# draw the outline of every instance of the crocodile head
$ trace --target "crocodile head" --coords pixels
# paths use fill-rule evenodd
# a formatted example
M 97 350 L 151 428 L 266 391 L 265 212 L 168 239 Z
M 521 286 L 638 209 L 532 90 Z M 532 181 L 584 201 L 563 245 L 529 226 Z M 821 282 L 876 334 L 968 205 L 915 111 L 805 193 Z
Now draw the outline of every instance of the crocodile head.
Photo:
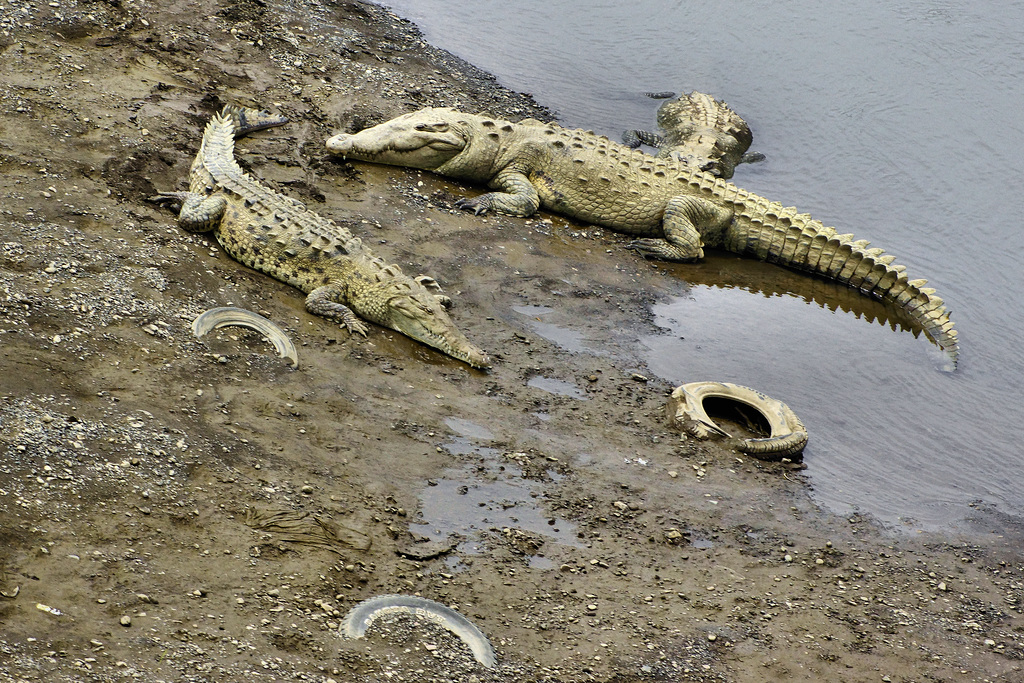
M 468 144 L 469 136 L 464 128 L 467 122 L 459 120 L 459 114 L 452 110 L 440 108 L 426 108 L 396 118 L 353 134 L 339 134 L 327 139 L 326 146 L 329 151 L 345 158 L 429 170 L 436 170 L 462 152 Z
M 457 327 L 447 312 L 442 302 L 447 300 L 421 287 L 394 284 L 382 310 L 372 303 L 361 305 L 359 301 L 353 302 L 368 318 L 381 325 L 397 331 L 413 339 L 477 368 L 485 369 L 490 367 L 490 360 L 487 354 L 470 342 Z

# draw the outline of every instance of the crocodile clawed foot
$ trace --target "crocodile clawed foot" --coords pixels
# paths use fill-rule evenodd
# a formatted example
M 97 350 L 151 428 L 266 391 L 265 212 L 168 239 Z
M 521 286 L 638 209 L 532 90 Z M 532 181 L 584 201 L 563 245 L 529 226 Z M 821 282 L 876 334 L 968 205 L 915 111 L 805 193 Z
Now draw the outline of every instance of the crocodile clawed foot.
M 485 214 L 490 208 L 487 201 L 482 199 L 483 196 L 475 198 L 468 198 L 460 199 L 454 203 L 456 208 L 473 211 L 475 215 Z
M 646 259 L 661 260 L 686 263 L 698 262 L 703 256 L 703 249 L 699 249 L 696 255 L 685 254 L 682 250 L 660 239 L 638 239 L 630 242 L 626 245 L 628 249 L 633 250 Z
M 748 152 L 743 154 L 738 163 L 756 163 L 764 161 L 766 159 L 766 155 L 762 153 L 758 152 Z
M 164 204 L 170 204 L 180 206 L 187 198 L 189 192 L 161 192 L 156 195 L 148 197 L 147 201 L 163 205 Z
M 420 274 L 413 279 L 425 288 L 434 292 L 441 292 L 442 289 L 435 279 L 429 276 Z
M 342 321 L 346 328 L 350 334 L 361 334 L 364 338 L 367 337 L 368 326 L 361 321 L 357 319 L 355 320 L 346 320 Z

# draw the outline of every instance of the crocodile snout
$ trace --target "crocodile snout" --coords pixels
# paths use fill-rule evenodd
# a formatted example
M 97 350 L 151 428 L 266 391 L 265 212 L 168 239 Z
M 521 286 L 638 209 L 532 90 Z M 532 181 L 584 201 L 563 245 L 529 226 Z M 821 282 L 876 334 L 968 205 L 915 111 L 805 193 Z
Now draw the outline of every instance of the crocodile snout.
M 355 136 L 345 133 L 340 133 L 328 139 L 325 144 L 327 149 L 331 152 L 337 154 L 343 154 L 351 148 L 351 139 Z

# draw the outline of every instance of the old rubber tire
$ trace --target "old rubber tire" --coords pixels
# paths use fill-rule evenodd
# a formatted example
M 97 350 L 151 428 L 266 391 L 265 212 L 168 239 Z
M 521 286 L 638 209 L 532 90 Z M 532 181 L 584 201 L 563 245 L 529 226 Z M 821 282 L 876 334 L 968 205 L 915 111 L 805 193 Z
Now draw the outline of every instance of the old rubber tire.
M 669 419 L 676 425 L 700 439 L 705 439 L 714 433 L 729 437 L 730 435 L 722 429 L 707 414 L 702 403 L 708 398 L 718 398 L 737 402 L 750 407 L 762 415 L 770 428 L 770 437 L 737 439 L 736 449 L 762 459 L 771 460 L 800 453 L 806 445 L 808 437 L 805 427 L 796 415 L 787 405 L 760 392 L 750 388 L 730 383 L 704 381 L 685 384 L 674 389 L 669 402 Z

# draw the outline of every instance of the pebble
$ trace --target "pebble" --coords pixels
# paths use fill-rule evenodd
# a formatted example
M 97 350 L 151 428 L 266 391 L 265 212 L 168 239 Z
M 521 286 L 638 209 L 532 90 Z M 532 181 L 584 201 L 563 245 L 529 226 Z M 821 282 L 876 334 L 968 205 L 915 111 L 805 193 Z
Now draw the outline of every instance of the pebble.
M 125 627 L 130 627 L 132 623 L 131 616 L 125 615 L 120 618 L 120 624 Z

